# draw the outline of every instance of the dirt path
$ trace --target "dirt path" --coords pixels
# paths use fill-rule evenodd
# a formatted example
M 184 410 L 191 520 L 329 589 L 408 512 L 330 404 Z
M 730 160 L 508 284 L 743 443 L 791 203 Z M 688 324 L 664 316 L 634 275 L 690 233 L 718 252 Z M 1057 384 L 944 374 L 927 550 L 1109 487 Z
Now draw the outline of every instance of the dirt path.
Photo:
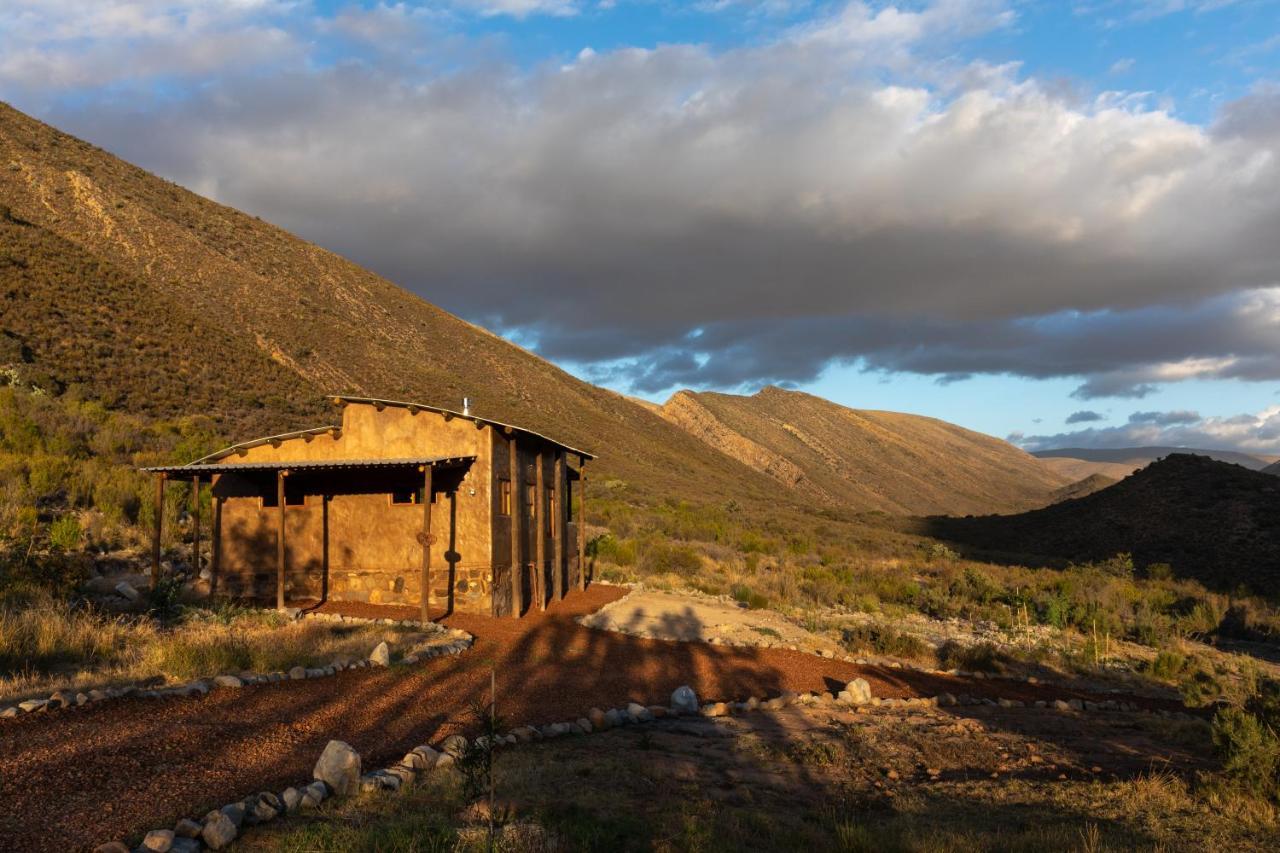
M 620 588 L 597 586 L 520 621 L 458 614 L 444 621 L 477 635 L 475 646 L 463 655 L 390 670 L 346 670 L 335 677 L 210 692 L 206 697 L 122 700 L 0 720 L 0 850 L 81 850 L 111 839 L 137 839 L 142 833 L 265 789 L 278 790 L 309 778 L 316 757 L 331 737 L 351 742 L 370 767 L 389 765 L 414 744 L 436 741 L 466 726 L 470 705 L 487 699 L 490 668 L 496 666 L 499 713 L 512 725 L 578 718 L 590 706 L 667 702 L 674 687 L 690 683 L 704 700 L 832 689 L 861 674 L 879 697 L 900 697 L 950 692 L 1029 699 L 1083 694 L 1016 683 L 969 682 L 908 671 L 862 667 L 785 650 L 740 648 L 641 639 L 582 627 L 573 620 L 622 596 Z

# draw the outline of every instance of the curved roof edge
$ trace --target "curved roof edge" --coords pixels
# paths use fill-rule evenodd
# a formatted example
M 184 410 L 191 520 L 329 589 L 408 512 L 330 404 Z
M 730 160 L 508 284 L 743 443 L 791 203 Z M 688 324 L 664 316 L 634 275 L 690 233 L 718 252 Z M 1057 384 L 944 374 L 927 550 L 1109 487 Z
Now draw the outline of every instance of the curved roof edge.
M 515 430 L 542 440 L 584 458 L 593 460 L 597 458 L 594 454 L 569 445 L 530 429 L 499 421 L 453 410 L 419 403 L 339 394 L 331 394 L 326 398 L 333 402 L 344 405 L 348 403 L 389 406 L 426 411 L 469 420 L 476 423 L 489 425 L 507 430 Z
M 192 465 L 199 465 L 223 458 L 231 453 L 262 445 L 280 442 L 293 439 L 326 434 L 341 431 L 341 426 L 332 425 L 278 434 L 236 443 L 187 464 Z

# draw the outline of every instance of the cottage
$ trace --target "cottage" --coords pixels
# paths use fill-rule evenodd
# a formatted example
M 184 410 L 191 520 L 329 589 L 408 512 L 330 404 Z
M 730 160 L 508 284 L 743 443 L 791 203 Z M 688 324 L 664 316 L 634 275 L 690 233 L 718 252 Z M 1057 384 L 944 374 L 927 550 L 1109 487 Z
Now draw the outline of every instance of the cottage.
M 468 404 L 459 412 L 420 404 L 338 395 L 329 399 L 342 410 L 341 424 L 242 442 L 187 465 L 144 469 L 156 476 L 156 525 L 153 544 L 153 581 L 159 578 L 161 521 L 166 480 L 181 479 L 210 484 L 212 494 L 211 585 L 215 593 L 274 600 L 282 610 L 288 601 L 321 600 L 420 605 L 424 619 L 429 609 L 517 616 L 586 583 L 581 490 L 589 454 L 532 431 L 471 414 Z M 199 553 L 200 522 L 197 508 L 194 550 Z M 569 516 L 577 491 L 577 521 Z

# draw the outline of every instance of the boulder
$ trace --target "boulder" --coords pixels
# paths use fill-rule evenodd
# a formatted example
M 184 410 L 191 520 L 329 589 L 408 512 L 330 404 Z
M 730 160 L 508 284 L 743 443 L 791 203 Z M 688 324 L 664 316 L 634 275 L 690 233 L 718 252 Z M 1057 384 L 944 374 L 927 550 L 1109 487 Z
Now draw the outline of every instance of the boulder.
M 681 714 L 696 714 L 699 710 L 698 698 L 695 691 L 689 685 L 682 685 L 672 692 L 670 703 L 672 709 Z
M 175 837 L 188 838 L 195 838 L 199 837 L 202 828 L 200 824 L 192 820 L 184 818 L 177 823 L 174 829 Z
M 278 796 L 272 792 L 261 792 L 257 797 L 253 809 L 253 813 L 258 822 L 266 822 L 274 819 L 284 812 L 284 805 Z
M 232 675 L 220 675 L 213 678 L 214 685 L 229 688 L 239 688 L 243 686 L 243 682 L 239 677 Z
M 845 700 L 850 704 L 859 705 L 868 704 L 873 697 L 869 683 L 864 678 L 857 678 L 847 683 L 844 692 L 849 694 L 849 699 Z
M 378 644 L 370 653 L 369 658 L 370 662 L 379 666 L 389 666 L 390 662 L 390 651 L 387 643 L 384 641 Z
M 175 837 L 170 849 L 170 853 L 199 853 L 201 846 L 200 842 L 196 838 Z
M 233 825 L 238 829 L 243 825 L 245 817 L 245 809 L 242 803 L 237 802 L 223 806 L 219 811 L 235 824 Z
M 115 585 L 113 589 L 115 593 L 130 602 L 135 602 L 139 600 L 140 594 L 132 585 L 122 581 Z
M 602 730 L 607 728 L 606 713 L 597 707 L 593 707 L 587 712 L 587 718 L 595 730 Z
M 466 738 L 460 735 L 455 734 L 445 739 L 442 744 L 442 752 L 455 758 L 459 757 L 466 748 L 467 744 Z
M 294 787 L 289 787 L 282 792 L 281 799 L 286 811 L 291 812 L 296 811 L 301 805 L 303 798 L 303 793 Z
M 119 581 L 113 577 L 108 577 L 98 576 L 90 579 L 82 585 L 82 590 L 87 594 L 98 596 L 112 595 L 116 590 L 116 586 Z
M 359 754 L 346 742 L 331 739 L 314 767 L 313 778 L 324 783 L 338 796 L 352 795 L 359 792 L 359 782 L 361 774 L 361 760 Z
M 112 841 L 100 845 L 94 848 L 94 853 L 131 853 L 130 848 L 118 841 Z
M 636 702 L 630 702 L 625 710 L 627 714 L 634 722 L 642 722 L 650 720 L 652 716 L 646 707 Z
M 328 796 L 328 789 L 325 783 L 321 781 L 315 781 L 302 790 L 302 794 L 301 805 L 314 808 L 323 802 Z
M 147 833 L 142 841 L 141 849 L 150 853 L 169 853 L 172 847 L 174 839 L 174 832 L 167 829 L 157 829 Z
M 216 810 L 211 812 L 206 816 L 201 834 L 201 838 L 206 846 L 215 851 L 222 850 L 233 842 L 238 833 L 238 828 L 234 821 L 222 811 Z
M 299 665 L 292 668 L 287 672 L 290 679 L 299 680 L 305 679 L 308 676 L 305 668 Z

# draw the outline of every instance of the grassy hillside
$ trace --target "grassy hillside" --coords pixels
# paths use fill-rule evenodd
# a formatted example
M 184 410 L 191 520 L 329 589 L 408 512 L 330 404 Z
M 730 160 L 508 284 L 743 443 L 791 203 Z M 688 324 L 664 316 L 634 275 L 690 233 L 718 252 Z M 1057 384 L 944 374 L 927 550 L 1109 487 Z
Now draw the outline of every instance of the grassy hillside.
M 324 424 L 333 417 L 317 401 L 331 391 L 456 406 L 469 395 L 478 414 L 528 426 L 600 454 L 596 483 L 610 483 L 611 493 L 645 504 L 670 497 L 707 504 L 732 501 L 761 513 L 810 507 L 813 492 L 778 488 L 778 479 L 750 460 L 721 452 L 651 409 L 615 393 L 589 385 L 531 354 L 418 298 L 350 262 L 247 215 L 195 195 L 0 104 L 0 205 L 4 205 L 4 254 L 0 262 L 0 323 L 8 349 L 0 358 L 45 391 L 75 384 L 85 396 L 139 415 L 165 419 L 210 412 L 227 439 Z M 801 464 L 828 504 L 847 501 L 857 508 L 949 512 L 992 511 L 1042 503 L 1059 483 L 1001 441 L 906 416 L 862 414 L 878 435 L 874 441 L 849 441 L 829 460 L 811 449 Z M 844 441 L 847 434 L 812 427 L 816 443 Z M 907 469 L 900 485 L 889 484 L 892 464 Z M 862 452 L 888 455 L 858 463 L 850 459 Z M 837 470 L 820 471 L 828 460 Z
M 1242 586 L 1262 594 L 1273 594 L 1280 577 L 1280 478 L 1197 455 L 1174 454 L 1097 493 L 1020 515 L 971 518 L 933 518 L 921 520 L 914 530 L 985 551 L 1039 558 L 1099 560 L 1121 552 L 1131 553 L 1137 565 L 1167 564 L 1176 575 L 1196 578 L 1212 588 L 1232 590 Z
M 715 393 L 679 392 L 661 408 L 663 415 L 703 441 L 820 504 L 907 513 L 966 513 L 1021 510 L 1049 503 L 1053 492 L 1069 482 L 1006 442 L 927 417 L 879 411 L 852 410 L 808 394 L 769 387 L 750 397 Z
M 1053 503 L 1080 498 L 1109 487 L 1120 481 L 1116 478 L 1094 473 L 1055 491 L 1053 495 Z

